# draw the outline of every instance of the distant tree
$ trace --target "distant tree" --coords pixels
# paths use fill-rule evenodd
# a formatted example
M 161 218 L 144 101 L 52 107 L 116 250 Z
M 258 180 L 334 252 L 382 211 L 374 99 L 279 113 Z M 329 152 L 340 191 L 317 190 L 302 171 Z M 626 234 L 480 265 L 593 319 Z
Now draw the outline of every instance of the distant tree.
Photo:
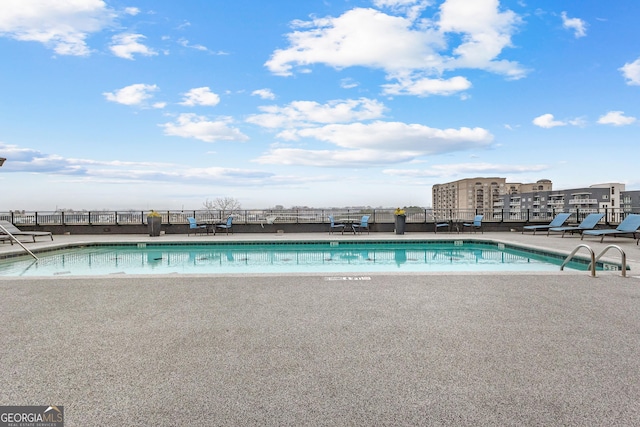
M 223 197 L 212 200 L 207 199 L 203 204 L 206 210 L 210 212 L 216 211 L 220 211 L 222 217 L 228 216 L 241 209 L 240 201 L 232 197 Z
M 419 212 L 424 211 L 424 208 L 419 206 L 409 206 L 404 209 L 408 212 Z

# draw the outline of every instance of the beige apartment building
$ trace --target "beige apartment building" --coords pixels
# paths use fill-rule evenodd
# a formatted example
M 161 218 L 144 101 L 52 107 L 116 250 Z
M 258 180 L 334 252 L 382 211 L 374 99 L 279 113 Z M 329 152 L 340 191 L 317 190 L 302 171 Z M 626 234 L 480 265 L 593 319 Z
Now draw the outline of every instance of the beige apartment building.
M 552 190 L 552 182 L 546 179 L 540 180 L 535 183 L 507 183 L 506 178 L 494 177 L 479 177 L 475 178 L 469 178 L 442 184 L 437 184 L 432 187 L 432 202 L 434 210 L 452 209 L 463 210 L 473 210 L 490 212 L 498 205 L 503 202 L 502 196 L 509 194 L 517 194 Z

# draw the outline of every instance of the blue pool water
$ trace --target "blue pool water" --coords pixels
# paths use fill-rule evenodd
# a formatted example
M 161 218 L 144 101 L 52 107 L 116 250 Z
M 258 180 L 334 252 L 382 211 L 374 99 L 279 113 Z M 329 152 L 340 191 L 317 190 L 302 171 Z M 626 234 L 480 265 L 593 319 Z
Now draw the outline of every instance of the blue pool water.
M 561 256 L 514 248 L 491 242 L 380 242 L 342 242 L 261 244 L 222 244 L 176 245 L 167 244 L 93 245 L 40 253 L 38 262 L 27 256 L 0 260 L 0 276 L 56 276 L 129 274 L 134 275 L 157 274 L 245 274 L 268 273 L 310 273 L 445 272 L 558 271 L 563 260 Z M 572 262 L 564 268 L 586 270 L 586 263 Z

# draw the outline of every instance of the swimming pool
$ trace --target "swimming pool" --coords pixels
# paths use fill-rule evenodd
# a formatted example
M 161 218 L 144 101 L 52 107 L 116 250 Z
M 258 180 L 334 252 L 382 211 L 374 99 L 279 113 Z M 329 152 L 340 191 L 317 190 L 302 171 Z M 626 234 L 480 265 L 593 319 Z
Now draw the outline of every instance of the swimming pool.
M 251 243 L 155 244 L 146 243 L 128 244 L 93 244 L 40 253 L 38 263 L 26 256 L 0 260 L 0 276 L 61 276 L 130 274 L 135 275 L 164 274 L 255 274 L 278 273 L 350 273 L 403 272 L 489 272 L 512 271 L 558 271 L 564 259 L 562 255 L 526 249 L 488 241 L 460 241 L 400 242 L 343 242 Z M 565 269 L 587 270 L 587 262 L 576 257 Z

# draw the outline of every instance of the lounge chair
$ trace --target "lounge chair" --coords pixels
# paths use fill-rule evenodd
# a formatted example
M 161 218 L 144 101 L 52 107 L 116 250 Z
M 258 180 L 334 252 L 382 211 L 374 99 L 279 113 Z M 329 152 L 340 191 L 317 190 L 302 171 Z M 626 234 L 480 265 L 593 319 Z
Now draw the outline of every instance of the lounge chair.
M 363 215 L 359 224 L 357 223 L 352 224 L 352 228 L 354 233 L 362 233 L 362 230 L 365 229 L 367 230 L 367 234 L 369 234 L 369 223 L 368 223 L 370 216 L 368 215 Z
M 608 235 L 613 235 L 615 238 L 617 235 L 628 234 L 632 234 L 634 239 L 640 238 L 636 236 L 640 234 L 638 230 L 640 227 L 640 214 L 630 214 L 614 229 L 607 229 L 591 230 L 587 230 L 582 233 L 581 239 L 583 239 L 585 235 L 592 236 L 601 236 L 600 242 L 602 243 L 605 236 Z
M 200 233 L 201 234 L 205 233 L 208 234 L 209 230 L 209 229 L 208 225 L 204 224 L 199 224 L 194 217 L 188 217 L 187 219 L 189 223 L 188 235 L 193 234 L 191 233 L 196 234 Z
M 450 230 L 450 227 L 451 223 L 449 222 L 440 222 L 436 221 L 434 225 L 434 232 L 437 233 L 439 228 L 447 228 L 447 230 Z
M 471 223 L 463 223 L 463 229 L 464 231 L 464 227 L 469 227 L 474 230 L 474 232 L 477 230 L 481 230 L 483 234 L 483 232 L 481 229 L 482 225 L 483 215 L 476 215 L 473 222 Z
M 341 224 L 335 223 L 334 218 L 331 214 L 328 218 L 329 218 L 330 223 L 330 227 L 329 234 L 332 234 L 334 230 L 340 230 L 342 235 L 344 233 L 345 225 L 346 224 Z
M 222 229 L 226 230 L 226 234 L 228 235 L 230 230 L 231 231 L 233 235 L 232 225 L 232 216 L 228 216 L 226 223 L 220 224 L 216 224 L 215 228 L 214 229 L 214 235 L 216 234 L 216 230 L 218 229 Z
M 591 213 L 577 226 L 554 227 L 547 229 L 547 236 L 551 232 L 562 232 L 562 237 L 564 237 L 565 233 L 569 231 L 572 235 L 575 232 L 582 234 L 586 230 L 594 230 L 600 220 L 604 217 L 605 213 Z
M 545 225 L 536 225 L 524 226 L 522 232 L 527 231 L 533 231 L 534 236 L 537 230 L 547 230 L 551 228 L 560 227 L 564 224 L 567 219 L 571 216 L 571 213 L 559 213 L 549 224 Z
M 0 223 L 1 227 L 0 228 L 0 234 L 4 234 L 6 235 L 5 231 L 16 237 L 21 236 L 30 236 L 33 238 L 33 242 L 36 242 L 36 237 L 45 236 L 49 236 L 53 242 L 53 236 L 51 232 L 26 231 L 22 231 L 15 226 L 10 222 L 5 220 L 1 220 Z M 11 240 L 12 245 L 14 240 Z

